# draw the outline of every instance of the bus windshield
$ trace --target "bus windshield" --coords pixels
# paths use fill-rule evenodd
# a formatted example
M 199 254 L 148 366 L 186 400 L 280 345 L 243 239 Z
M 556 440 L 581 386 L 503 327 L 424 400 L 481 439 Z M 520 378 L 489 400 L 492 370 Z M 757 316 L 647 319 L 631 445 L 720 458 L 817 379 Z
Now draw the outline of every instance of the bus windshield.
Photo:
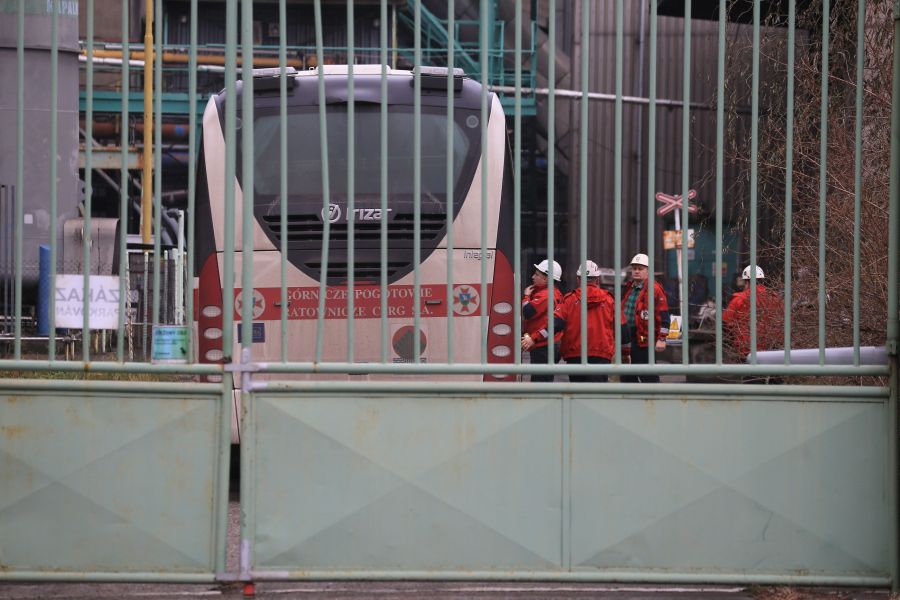
M 292 107 L 287 117 L 288 143 L 288 194 L 293 200 L 322 198 L 321 156 L 318 107 Z M 378 197 L 381 192 L 381 109 L 379 104 L 359 103 L 355 110 L 355 145 L 354 194 L 363 197 Z M 392 105 L 387 115 L 388 139 L 388 193 L 392 199 L 411 199 L 413 194 L 414 134 L 413 107 Z M 423 108 L 421 115 L 421 189 L 425 199 L 445 200 L 447 164 L 447 118 L 445 110 Z M 277 111 L 258 111 L 254 128 L 255 164 L 254 188 L 258 202 L 266 202 L 279 194 L 280 185 L 280 141 L 281 121 Z M 329 105 L 327 112 L 328 126 L 328 154 L 331 194 L 340 197 L 348 194 L 348 111 L 346 105 Z M 458 110 L 450 133 L 453 137 L 453 181 L 455 187 L 466 170 L 474 167 L 470 158 L 477 147 L 480 118 L 475 111 Z

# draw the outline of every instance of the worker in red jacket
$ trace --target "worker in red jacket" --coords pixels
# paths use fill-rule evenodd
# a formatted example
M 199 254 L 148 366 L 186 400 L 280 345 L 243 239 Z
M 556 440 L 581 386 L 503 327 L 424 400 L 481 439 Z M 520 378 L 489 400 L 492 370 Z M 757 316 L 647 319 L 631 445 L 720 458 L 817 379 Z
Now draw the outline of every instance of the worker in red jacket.
M 649 360 L 649 315 L 649 296 L 647 283 L 649 274 L 649 258 L 646 254 L 640 253 L 634 256 L 631 262 L 632 278 L 626 286 L 622 300 L 622 308 L 623 318 L 630 328 L 631 343 L 628 352 L 632 364 L 647 364 Z M 665 350 L 670 320 L 666 296 L 662 286 L 657 280 L 654 284 L 654 351 L 659 352 Z M 621 377 L 622 382 L 645 382 L 656 383 L 660 381 L 658 375 L 635 375 Z
M 757 351 L 779 348 L 783 339 L 784 305 L 780 296 L 760 283 L 765 277 L 763 269 L 756 266 L 757 286 L 756 290 L 757 310 L 756 318 L 757 330 Z M 742 361 L 751 351 L 750 327 L 751 305 L 751 266 L 747 266 L 741 275 L 746 285 L 743 290 L 734 294 L 722 316 L 728 339 L 732 348 Z
M 615 302 L 612 296 L 599 286 L 600 268 L 592 261 L 588 260 L 584 266 L 577 270 L 578 285 L 564 297 L 562 303 L 556 310 L 554 316 L 554 324 L 557 329 L 563 332 L 560 347 L 560 353 L 567 363 L 581 364 L 583 343 L 581 335 L 582 300 L 581 277 L 586 274 L 587 334 L 586 352 L 588 364 L 610 364 L 615 352 Z M 607 382 L 607 375 L 570 375 L 570 382 Z M 623 330 L 623 340 L 627 339 Z
M 549 261 L 545 259 L 538 264 L 534 264 L 535 270 L 532 276 L 532 283 L 525 290 L 522 302 L 523 334 L 521 341 L 521 349 L 530 353 L 530 364 L 550 364 L 549 355 L 549 348 L 550 344 L 548 326 L 550 297 L 548 284 L 550 276 L 557 283 L 561 280 L 562 268 L 558 262 L 553 261 L 551 274 Z M 551 374 L 542 375 L 531 374 L 531 382 L 552 382 L 555 377 Z M 562 294 L 557 285 L 553 287 L 554 307 L 559 305 L 562 300 Z M 556 341 L 560 338 L 561 330 L 556 328 Z M 553 363 L 558 362 L 559 356 L 555 353 Z

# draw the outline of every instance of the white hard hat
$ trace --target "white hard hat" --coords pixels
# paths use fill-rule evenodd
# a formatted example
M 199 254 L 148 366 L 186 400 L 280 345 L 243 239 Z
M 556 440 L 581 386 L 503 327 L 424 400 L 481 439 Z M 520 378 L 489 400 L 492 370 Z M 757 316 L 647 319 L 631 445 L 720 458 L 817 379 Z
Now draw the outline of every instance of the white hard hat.
M 649 267 L 649 258 L 646 254 L 638 253 L 632 259 L 630 263 L 632 265 L 639 265 Z
M 544 274 L 549 276 L 550 274 L 548 270 L 549 265 L 548 260 L 545 259 L 538 264 L 534 264 L 534 267 L 540 272 Z M 557 261 L 553 261 L 553 279 L 556 281 L 560 281 L 562 273 L 562 269 L 560 265 Z
M 748 265 L 743 271 L 742 278 L 747 280 L 751 279 L 751 266 Z M 763 269 L 758 266 L 756 268 L 756 279 L 764 279 L 765 275 Z
M 586 260 L 586 269 L 587 277 L 599 277 L 601 273 L 599 268 L 597 264 L 590 260 Z M 582 268 L 580 265 L 577 271 L 577 276 L 580 277 L 582 276 Z

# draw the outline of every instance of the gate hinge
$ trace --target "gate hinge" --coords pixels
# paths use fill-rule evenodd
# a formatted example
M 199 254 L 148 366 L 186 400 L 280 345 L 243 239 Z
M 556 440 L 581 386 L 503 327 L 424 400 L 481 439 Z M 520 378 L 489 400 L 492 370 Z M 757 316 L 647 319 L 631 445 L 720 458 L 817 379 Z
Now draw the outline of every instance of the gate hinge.
M 890 340 L 886 342 L 886 351 L 889 356 L 894 356 L 898 354 L 898 342 L 895 340 Z M 900 0 L 897 1 L 900 3 Z

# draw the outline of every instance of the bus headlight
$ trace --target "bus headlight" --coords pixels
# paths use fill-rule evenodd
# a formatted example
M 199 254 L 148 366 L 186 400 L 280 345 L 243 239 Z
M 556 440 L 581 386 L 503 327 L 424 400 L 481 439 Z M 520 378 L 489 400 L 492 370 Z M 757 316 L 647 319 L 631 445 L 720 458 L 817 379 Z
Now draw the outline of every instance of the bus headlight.
M 512 305 L 507 302 L 500 302 L 493 305 L 493 310 L 499 314 L 509 314 L 512 310 Z
M 493 355 L 501 358 L 510 356 L 511 352 L 511 347 L 503 345 L 495 346 L 491 349 Z

